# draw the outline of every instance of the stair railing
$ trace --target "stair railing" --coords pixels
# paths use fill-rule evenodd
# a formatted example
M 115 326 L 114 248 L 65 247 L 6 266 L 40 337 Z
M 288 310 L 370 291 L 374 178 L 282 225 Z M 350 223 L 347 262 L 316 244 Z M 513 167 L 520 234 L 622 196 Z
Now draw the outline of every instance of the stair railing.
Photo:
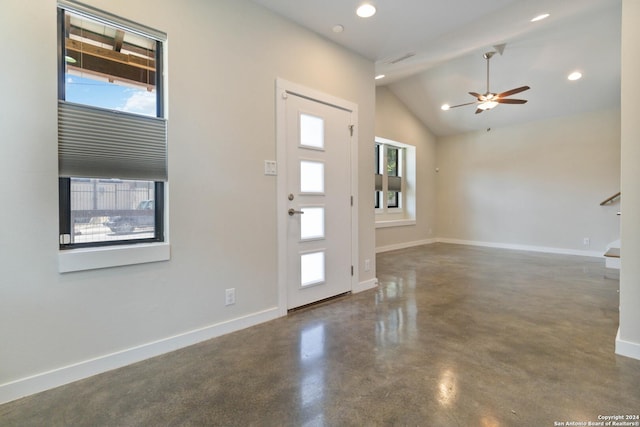
M 615 194 L 606 199 L 600 203 L 600 206 L 603 206 L 611 203 L 617 199 L 621 197 L 621 192 L 619 192 Z

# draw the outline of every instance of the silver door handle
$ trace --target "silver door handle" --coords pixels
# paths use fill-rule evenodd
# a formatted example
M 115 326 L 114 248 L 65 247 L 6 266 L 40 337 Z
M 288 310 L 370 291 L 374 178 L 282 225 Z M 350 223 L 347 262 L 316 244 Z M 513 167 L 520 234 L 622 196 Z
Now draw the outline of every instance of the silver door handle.
M 304 212 L 303 211 L 299 211 L 295 210 L 292 208 L 291 207 L 288 211 L 289 216 L 293 216 L 295 214 L 304 214 Z

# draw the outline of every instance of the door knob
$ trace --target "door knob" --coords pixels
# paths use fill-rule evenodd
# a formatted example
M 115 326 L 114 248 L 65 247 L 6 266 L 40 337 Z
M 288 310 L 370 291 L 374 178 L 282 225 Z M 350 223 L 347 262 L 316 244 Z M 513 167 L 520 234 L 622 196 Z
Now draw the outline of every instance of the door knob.
M 289 216 L 293 216 L 295 214 L 304 214 L 304 212 L 303 211 L 299 211 L 295 210 L 292 208 L 291 207 L 288 211 Z

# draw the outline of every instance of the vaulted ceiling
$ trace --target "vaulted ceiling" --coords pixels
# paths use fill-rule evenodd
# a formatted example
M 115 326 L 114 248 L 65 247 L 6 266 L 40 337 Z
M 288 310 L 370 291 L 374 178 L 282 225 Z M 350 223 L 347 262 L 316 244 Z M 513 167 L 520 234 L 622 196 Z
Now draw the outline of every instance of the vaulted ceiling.
M 618 108 L 620 103 L 620 38 L 621 0 L 485 0 L 481 2 L 474 0 L 369 0 L 377 9 L 376 15 L 366 19 L 356 16 L 355 8 L 366 1 L 345 0 L 302 1 L 297 0 L 252 0 L 375 62 L 376 74 L 386 75 L 375 84 L 388 86 L 433 133 L 440 136 L 493 127 L 497 127 L 601 109 Z M 442 111 L 441 104 L 455 105 L 475 101 L 467 92 L 485 93 L 487 88 L 486 62 L 482 55 L 505 43 L 504 53 L 493 56 L 490 65 L 490 84 L 492 92 L 499 92 L 525 85 L 532 88 L 513 97 L 529 100 L 525 105 L 502 105 L 478 115 L 474 105 Z M 584 75 L 579 81 L 569 81 L 566 76 L 573 71 L 579 71 Z M 541 13 L 549 13 L 549 18 L 536 22 L 529 21 Z M 337 24 L 343 27 L 342 33 L 332 31 Z

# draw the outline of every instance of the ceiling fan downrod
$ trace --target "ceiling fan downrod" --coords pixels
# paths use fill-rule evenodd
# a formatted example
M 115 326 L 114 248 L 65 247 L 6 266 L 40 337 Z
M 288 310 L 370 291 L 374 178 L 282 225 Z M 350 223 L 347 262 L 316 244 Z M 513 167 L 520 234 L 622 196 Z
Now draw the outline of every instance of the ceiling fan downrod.
M 487 78 L 487 87 L 486 96 L 487 96 L 491 95 L 489 83 L 489 69 L 490 65 L 489 64 L 490 60 L 492 57 L 496 52 L 494 51 L 490 51 L 492 52 L 486 52 L 483 56 L 487 61 L 487 74 L 486 72 Z

